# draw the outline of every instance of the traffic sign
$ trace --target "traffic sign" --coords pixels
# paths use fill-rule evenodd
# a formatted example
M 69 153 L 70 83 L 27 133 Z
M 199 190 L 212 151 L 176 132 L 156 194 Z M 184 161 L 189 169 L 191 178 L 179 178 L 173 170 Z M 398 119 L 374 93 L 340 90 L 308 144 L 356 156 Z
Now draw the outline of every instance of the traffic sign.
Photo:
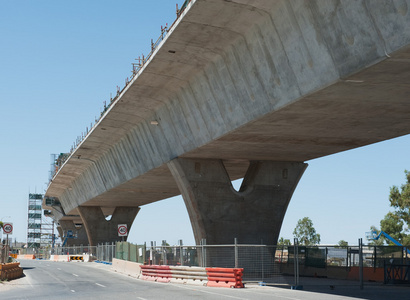
M 118 236 L 127 236 L 128 234 L 127 225 L 125 224 L 118 224 Z
M 3 233 L 6 234 L 10 234 L 10 236 L 13 232 L 13 223 L 3 223 Z

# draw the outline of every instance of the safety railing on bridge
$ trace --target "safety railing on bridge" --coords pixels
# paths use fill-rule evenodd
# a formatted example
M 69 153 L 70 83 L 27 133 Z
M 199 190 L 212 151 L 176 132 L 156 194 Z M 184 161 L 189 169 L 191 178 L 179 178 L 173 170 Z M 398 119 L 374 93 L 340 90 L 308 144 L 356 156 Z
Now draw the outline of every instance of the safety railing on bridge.
M 60 157 L 60 160 L 56 160 L 52 168 L 50 176 L 49 183 L 51 183 L 53 178 L 57 173 L 59 169 L 63 166 L 65 162 L 77 148 L 93 129 L 104 116 L 111 106 L 118 98 L 121 94 L 132 81 L 140 72 L 141 70 L 146 64 L 154 54 L 158 47 L 165 38 L 170 30 L 174 27 L 178 19 L 179 19 L 183 12 L 191 1 L 192 0 L 186 0 L 180 8 L 176 7 L 176 12 L 177 18 L 168 28 L 168 24 L 164 26 L 161 26 L 161 33 L 159 37 L 155 42 L 151 38 L 151 51 L 146 55 L 141 56 L 136 59 L 137 63 L 132 63 L 132 74 L 130 78 L 127 77 L 125 80 L 125 84 L 123 88 L 117 87 L 116 93 L 114 97 L 110 97 L 110 101 L 104 101 L 104 105 L 99 117 L 95 118 L 94 125 L 91 121 L 90 127 L 86 127 L 86 130 L 79 135 L 71 147 L 69 153 L 64 153 L 64 156 Z

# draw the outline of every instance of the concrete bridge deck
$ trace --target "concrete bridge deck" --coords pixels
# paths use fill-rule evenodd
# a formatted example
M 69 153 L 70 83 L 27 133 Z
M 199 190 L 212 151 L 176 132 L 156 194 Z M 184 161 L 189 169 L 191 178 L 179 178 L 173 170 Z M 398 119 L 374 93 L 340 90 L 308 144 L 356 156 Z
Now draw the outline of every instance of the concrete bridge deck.
M 80 224 L 78 206 L 100 206 L 106 215 L 111 214 L 115 207 L 136 207 L 181 194 L 168 163 L 176 158 L 208 160 L 223 160 L 230 179 L 243 178 L 251 161 L 301 162 L 389 139 L 410 133 L 410 46 L 410 1 L 310 1 L 234 0 L 230 1 L 210 0 L 192 0 L 149 61 L 110 107 L 108 111 L 57 173 L 47 189 L 46 196 L 59 198 L 66 216 L 55 214 L 57 219 L 73 219 Z

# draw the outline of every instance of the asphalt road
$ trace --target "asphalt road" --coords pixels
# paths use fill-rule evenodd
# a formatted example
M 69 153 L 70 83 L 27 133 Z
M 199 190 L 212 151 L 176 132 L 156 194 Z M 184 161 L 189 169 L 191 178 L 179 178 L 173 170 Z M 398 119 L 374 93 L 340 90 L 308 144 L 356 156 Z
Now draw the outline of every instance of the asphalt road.
M 323 300 L 331 299 L 346 300 L 369 299 L 373 300 L 386 299 L 408 299 L 410 292 L 410 287 L 393 287 L 377 285 L 365 286 L 365 290 L 360 290 L 358 286 L 348 286 L 336 285 L 334 289 L 329 289 L 329 281 L 321 281 L 321 284 L 313 283 L 304 287 L 303 291 L 274 287 L 249 286 L 244 289 L 237 289 L 215 288 L 177 284 L 149 282 L 129 277 L 112 271 L 111 266 L 102 264 L 78 262 L 63 263 L 38 260 L 25 260 L 20 262 L 24 270 L 25 277 L 0 284 L 0 300 L 17 299 L 130 299 L 148 300 L 155 299 L 239 299 L 260 300 L 267 299 L 290 300 Z

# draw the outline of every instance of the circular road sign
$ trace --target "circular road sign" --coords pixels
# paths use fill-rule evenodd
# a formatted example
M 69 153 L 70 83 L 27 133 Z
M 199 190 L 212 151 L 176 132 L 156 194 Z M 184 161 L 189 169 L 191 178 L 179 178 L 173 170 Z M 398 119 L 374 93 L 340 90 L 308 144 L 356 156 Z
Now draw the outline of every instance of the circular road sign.
M 4 223 L 3 226 L 3 230 L 4 234 L 12 234 L 13 230 L 13 224 L 11 223 Z
M 119 224 L 118 227 L 118 236 L 127 236 L 128 233 L 127 226 L 126 224 Z

